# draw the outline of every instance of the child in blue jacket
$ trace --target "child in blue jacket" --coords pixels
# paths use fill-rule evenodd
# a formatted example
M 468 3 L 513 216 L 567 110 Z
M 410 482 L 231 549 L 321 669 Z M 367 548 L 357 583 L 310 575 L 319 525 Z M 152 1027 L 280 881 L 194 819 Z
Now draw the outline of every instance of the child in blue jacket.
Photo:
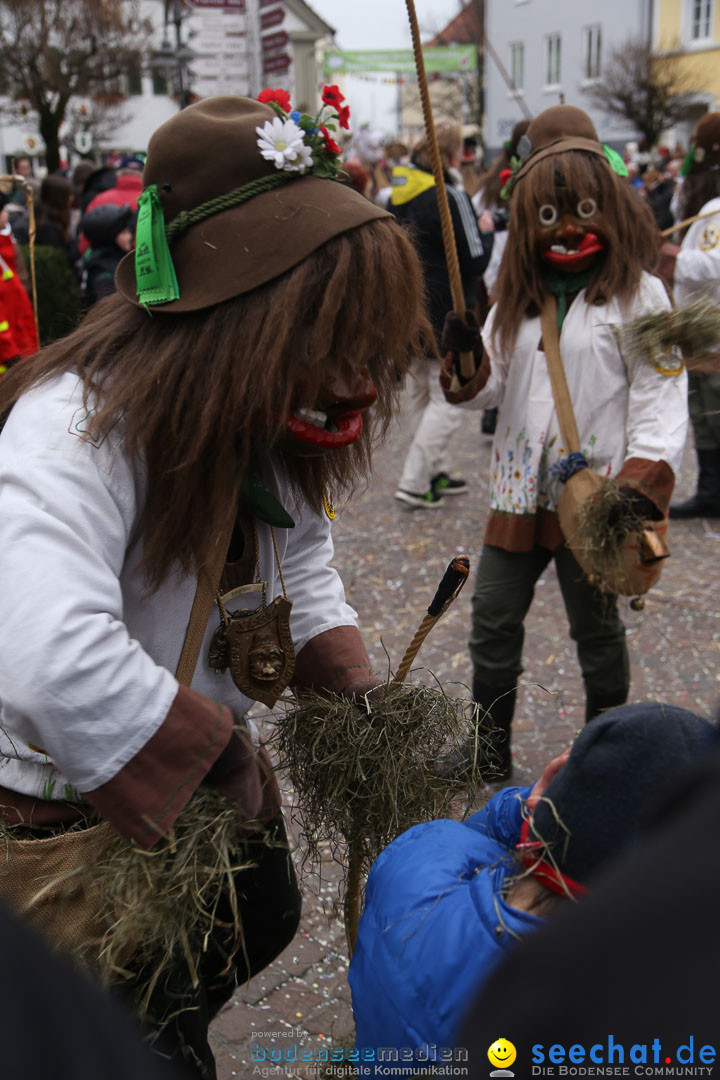
M 417 1062 L 407 1065 L 407 1076 L 455 1048 L 463 1015 L 492 970 L 523 935 L 539 926 L 556 905 L 582 898 L 597 871 L 632 842 L 639 820 L 674 773 L 701 757 L 716 735 L 714 725 L 690 712 L 656 703 L 610 709 L 587 725 L 567 752 L 551 761 L 533 788 L 507 787 L 496 794 L 483 810 L 463 822 L 442 819 L 417 825 L 398 837 L 377 859 L 369 875 L 365 906 L 349 974 L 359 1049 L 374 1049 L 378 1061 L 391 1059 L 379 1050 L 411 1050 Z

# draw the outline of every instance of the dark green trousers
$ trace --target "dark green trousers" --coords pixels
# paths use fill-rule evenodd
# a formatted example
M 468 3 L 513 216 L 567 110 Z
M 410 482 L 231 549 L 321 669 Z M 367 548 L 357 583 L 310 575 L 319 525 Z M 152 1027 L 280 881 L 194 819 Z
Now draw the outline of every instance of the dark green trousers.
M 704 374 L 690 372 L 688 380 L 688 402 L 696 449 L 701 450 L 714 450 L 720 448 L 720 373 Z
M 629 688 L 629 661 L 625 639 L 625 628 L 619 616 L 616 597 L 601 594 L 589 584 L 571 552 L 565 546 L 554 553 L 538 545 L 529 553 L 516 553 L 485 545 L 479 563 L 472 602 L 472 628 L 469 644 L 476 682 L 496 687 L 510 687 L 516 684 L 523 670 L 524 621 L 533 599 L 536 582 L 550 562 L 554 562 L 569 624 L 571 638 L 575 641 L 588 699 L 597 708 L 609 707 L 625 702 Z

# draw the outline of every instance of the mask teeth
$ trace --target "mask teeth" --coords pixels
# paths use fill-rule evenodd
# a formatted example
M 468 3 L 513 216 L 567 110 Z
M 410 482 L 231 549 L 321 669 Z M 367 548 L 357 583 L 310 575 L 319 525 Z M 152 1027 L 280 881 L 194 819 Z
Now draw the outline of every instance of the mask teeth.
M 307 408 L 302 408 L 295 411 L 297 418 L 318 428 L 324 428 L 327 422 L 327 414 L 321 411 Z

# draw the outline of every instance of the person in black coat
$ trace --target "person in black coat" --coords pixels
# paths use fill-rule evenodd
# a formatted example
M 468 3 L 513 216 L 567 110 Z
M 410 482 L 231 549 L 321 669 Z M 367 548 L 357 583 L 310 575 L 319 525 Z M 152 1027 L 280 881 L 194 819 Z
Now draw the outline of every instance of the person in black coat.
M 117 266 L 123 257 L 133 246 L 137 214 L 129 205 L 121 206 L 108 204 L 86 212 L 81 224 L 81 230 L 91 245 L 83 258 L 83 294 L 85 304 L 88 308 L 99 300 L 115 291 L 114 275 Z
M 449 476 L 448 451 L 452 436 L 462 421 L 462 415 L 447 405 L 438 384 L 439 371 L 429 342 L 426 356 L 414 358 L 408 383 L 405 420 L 414 434 L 395 495 L 398 500 L 414 508 L 431 509 L 442 505 L 442 496 L 460 494 L 467 490 L 466 482 Z M 454 308 L 445 253 L 435 184 L 427 141 L 423 138 L 415 147 L 410 164 L 396 166 L 391 179 L 392 191 L 389 208 L 411 233 L 423 264 L 431 320 L 436 338 L 440 340 L 445 314 Z M 462 137 L 460 125 L 451 121 L 436 123 L 436 130 L 453 228 L 466 307 L 473 311 L 478 280 L 484 272 L 491 256 L 493 243 L 493 224 L 489 214 L 482 215 L 479 224 L 470 199 L 454 178 L 461 159 Z

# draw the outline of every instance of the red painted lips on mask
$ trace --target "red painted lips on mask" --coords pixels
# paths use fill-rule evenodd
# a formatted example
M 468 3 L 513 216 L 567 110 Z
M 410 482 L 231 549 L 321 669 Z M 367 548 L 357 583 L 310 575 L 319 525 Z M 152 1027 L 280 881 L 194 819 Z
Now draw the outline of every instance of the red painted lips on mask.
M 556 251 L 549 247 L 542 251 L 542 258 L 559 266 L 570 265 L 584 260 L 593 255 L 605 251 L 605 245 L 595 233 L 589 232 L 583 236 L 576 249 L 569 249 L 565 252 Z
M 357 393 L 349 400 L 337 401 L 321 410 L 298 410 L 286 419 L 286 427 L 293 437 L 305 445 L 321 450 L 330 451 L 352 445 L 361 435 L 363 424 L 363 414 L 377 400 L 377 393 L 369 382 L 362 392 Z
M 357 440 L 361 434 L 363 422 L 362 412 L 355 411 L 333 419 L 333 425 L 336 430 L 330 431 L 306 421 L 292 414 L 286 421 L 286 427 L 295 438 L 309 445 L 328 450 L 337 449 L 351 444 Z

